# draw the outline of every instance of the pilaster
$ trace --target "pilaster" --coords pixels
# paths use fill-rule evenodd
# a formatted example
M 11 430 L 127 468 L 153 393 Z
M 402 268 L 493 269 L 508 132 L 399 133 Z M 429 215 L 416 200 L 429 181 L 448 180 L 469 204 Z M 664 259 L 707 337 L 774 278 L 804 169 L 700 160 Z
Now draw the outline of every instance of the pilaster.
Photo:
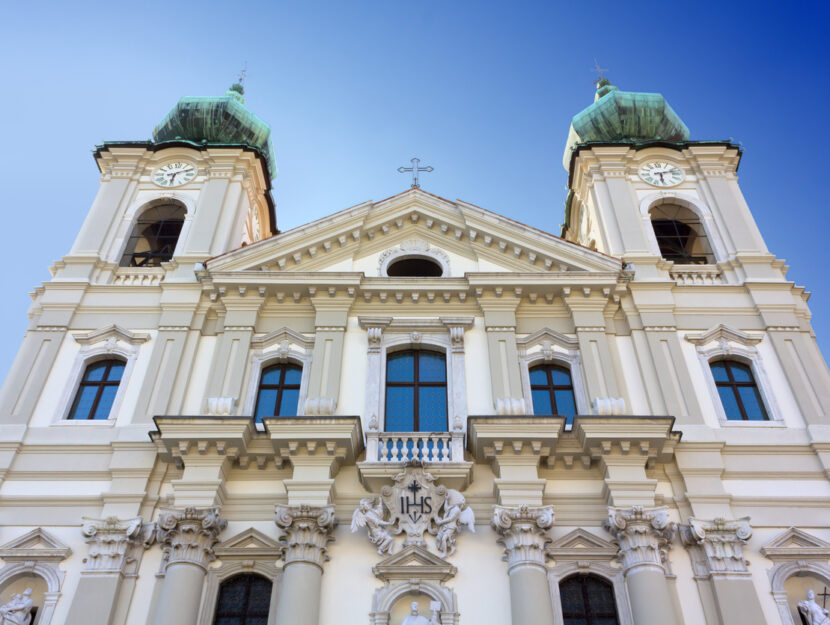
M 343 292 L 338 296 L 336 291 L 332 290 L 325 294 L 316 294 L 316 289 L 310 288 L 311 302 L 315 312 L 315 336 L 305 413 L 309 415 L 329 416 L 334 414 L 339 399 L 343 349 L 348 314 L 354 298 Z
M 7 424 L 23 424 L 28 423 L 47 377 L 50 372 L 66 332 L 66 327 L 28 329 L 22 344 L 0 391 L 0 422 Z
M 521 382 L 516 339 L 516 323 L 515 312 L 520 302 L 519 298 L 507 296 L 491 295 L 480 295 L 477 299 L 483 313 L 488 342 L 489 363 L 495 413 L 501 415 L 522 415 L 526 413 Z
M 743 553 L 743 548 L 751 537 L 752 533 L 748 517 L 730 521 L 722 518 L 707 520 L 690 517 L 688 525 L 680 526 L 680 538 L 689 551 L 695 576 L 705 608 L 710 614 L 715 613 L 719 625 L 740 625 L 766 622 Z M 715 606 L 706 605 L 709 597 Z
M 143 551 L 144 525 L 140 517 L 123 520 L 114 517 L 95 519 L 85 517 L 81 531 L 90 547 L 78 585 L 72 599 L 67 618 L 67 623 L 84 623 L 88 625 L 111 625 L 120 603 L 129 602 Z M 125 598 L 122 588 L 125 581 L 129 582 Z

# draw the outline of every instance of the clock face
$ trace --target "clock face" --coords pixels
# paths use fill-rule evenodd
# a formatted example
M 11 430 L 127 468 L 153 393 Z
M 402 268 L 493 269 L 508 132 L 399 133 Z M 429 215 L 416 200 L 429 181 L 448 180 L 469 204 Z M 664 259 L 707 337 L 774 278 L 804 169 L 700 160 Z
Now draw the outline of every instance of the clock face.
M 651 162 L 640 166 L 639 173 L 640 178 L 651 185 L 663 187 L 673 186 L 682 182 L 685 176 L 682 170 L 672 163 L 666 162 Z
M 191 164 L 183 162 L 173 162 L 165 165 L 157 169 L 152 176 L 154 184 L 164 187 L 174 187 L 182 185 L 192 180 L 196 175 L 196 168 Z

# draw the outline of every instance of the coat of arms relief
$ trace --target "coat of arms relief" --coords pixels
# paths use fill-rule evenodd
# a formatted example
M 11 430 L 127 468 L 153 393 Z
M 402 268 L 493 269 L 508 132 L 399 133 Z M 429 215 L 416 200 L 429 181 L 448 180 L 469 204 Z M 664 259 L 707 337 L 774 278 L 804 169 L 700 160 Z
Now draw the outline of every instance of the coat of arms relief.
M 465 498 L 459 491 L 435 484 L 435 477 L 418 466 L 408 466 L 393 478 L 394 484 L 382 487 L 380 497 L 362 498 L 352 517 L 351 531 L 355 532 L 365 527 L 370 541 L 376 547 L 379 555 L 392 554 L 395 546 L 395 535 L 404 534 L 403 546 L 428 547 L 424 535 L 429 534 L 435 537 L 435 547 L 442 557 L 447 557 L 455 552 L 458 533 L 463 526 L 474 532 L 475 517 Z

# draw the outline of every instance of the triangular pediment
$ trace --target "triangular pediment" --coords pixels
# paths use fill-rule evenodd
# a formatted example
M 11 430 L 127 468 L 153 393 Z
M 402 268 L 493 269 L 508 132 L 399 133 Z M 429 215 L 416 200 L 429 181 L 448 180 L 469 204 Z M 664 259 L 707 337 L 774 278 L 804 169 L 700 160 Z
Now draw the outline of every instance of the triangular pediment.
M 386 558 L 373 567 L 373 573 L 380 579 L 387 582 L 396 579 L 408 579 L 416 577 L 422 579 L 434 579 L 444 582 L 455 575 L 456 569 L 452 564 L 423 548 L 416 545 L 411 545 Z
M 218 557 L 251 558 L 265 557 L 270 558 L 278 556 L 281 551 L 281 546 L 278 541 L 267 536 L 254 528 L 250 528 L 230 538 L 216 546 L 215 552 Z
M 788 560 L 792 559 L 817 558 L 826 559 L 830 558 L 830 543 L 829 543 L 795 527 L 791 527 L 761 548 L 761 553 L 772 560 L 783 559 Z
M 0 547 L 0 558 L 7 560 L 23 560 L 42 561 L 47 560 L 60 561 L 68 557 L 72 552 L 70 547 L 41 528 L 37 528 L 5 544 Z
M 548 555 L 557 561 L 574 560 L 609 560 L 616 556 L 619 550 L 617 546 L 585 530 L 578 528 L 553 542 L 547 549 Z
M 209 260 L 205 263 L 210 271 L 329 272 L 361 272 L 368 277 L 378 276 L 376 258 L 409 240 L 421 240 L 456 261 L 457 268 L 450 275 L 461 278 L 467 272 L 503 272 L 540 273 L 565 271 L 580 272 L 615 272 L 620 270 L 620 261 L 463 201 L 452 202 L 418 189 L 413 189 L 377 203 L 367 202 Z

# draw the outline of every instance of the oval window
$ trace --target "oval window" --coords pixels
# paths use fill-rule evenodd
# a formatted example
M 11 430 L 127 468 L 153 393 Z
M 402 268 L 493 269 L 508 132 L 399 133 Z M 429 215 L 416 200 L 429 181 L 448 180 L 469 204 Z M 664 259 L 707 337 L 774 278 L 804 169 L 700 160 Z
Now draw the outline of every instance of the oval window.
M 438 263 L 430 259 L 422 257 L 409 257 L 395 261 L 388 266 L 387 271 L 387 275 L 391 277 L 439 277 L 443 275 L 443 269 Z

